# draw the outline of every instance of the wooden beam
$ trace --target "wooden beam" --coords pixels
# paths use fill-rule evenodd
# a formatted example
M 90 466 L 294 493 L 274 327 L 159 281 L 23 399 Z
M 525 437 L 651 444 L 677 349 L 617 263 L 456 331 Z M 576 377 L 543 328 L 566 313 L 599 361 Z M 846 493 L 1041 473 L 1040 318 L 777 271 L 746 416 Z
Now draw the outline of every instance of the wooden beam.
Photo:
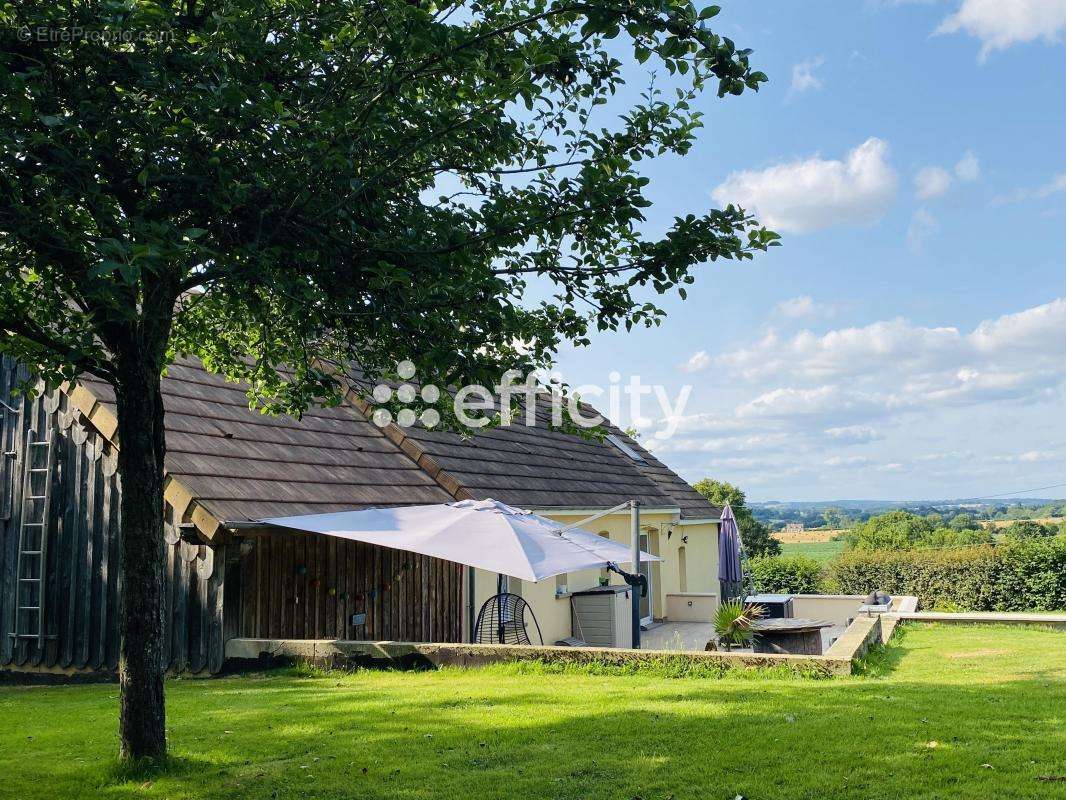
M 220 521 L 197 502 L 193 494 L 174 477 L 166 474 L 164 486 L 164 501 L 174 507 L 176 520 L 190 519 L 203 536 L 206 542 L 211 544 L 221 529 Z M 107 406 L 100 402 L 92 392 L 82 384 L 64 383 L 59 390 L 67 393 L 70 403 L 77 408 L 93 427 L 117 450 L 120 445 L 117 435 L 118 424 L 116 416 Z

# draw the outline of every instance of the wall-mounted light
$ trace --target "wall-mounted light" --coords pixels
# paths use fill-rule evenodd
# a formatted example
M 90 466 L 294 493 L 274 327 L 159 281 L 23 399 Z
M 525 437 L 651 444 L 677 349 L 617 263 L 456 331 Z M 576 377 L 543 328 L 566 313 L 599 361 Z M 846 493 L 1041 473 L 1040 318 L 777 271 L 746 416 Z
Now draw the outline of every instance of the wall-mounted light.
M 682 536 L 681 541 L 684 545 L 688 543 L 688 537 L 689 536 L 686 535 Z

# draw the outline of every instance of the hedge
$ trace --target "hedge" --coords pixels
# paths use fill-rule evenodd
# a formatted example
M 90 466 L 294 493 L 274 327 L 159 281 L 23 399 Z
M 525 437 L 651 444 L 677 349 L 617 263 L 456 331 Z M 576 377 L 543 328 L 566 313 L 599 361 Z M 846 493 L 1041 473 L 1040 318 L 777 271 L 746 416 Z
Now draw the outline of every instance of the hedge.
M 817 561 L 808 557 L 798 556 L 759 556 L 750 560 L 750 567 L 757 591 L 774 593 L 815 594 L 823 591 L 823 576 L 822 565 Z
M 836 558 L 828 565 L 827 580 L 835 591 L 845 594 L 866 594 L 873 590 L 882 590 L 894 595 L 915 595 L 923 608 L 945 608 L 964 611 L 1052 611 L 1066 609 L 1066 536 L 1043 540 L 1003 541 L 999 544 L 945 550 L 849 551 Z

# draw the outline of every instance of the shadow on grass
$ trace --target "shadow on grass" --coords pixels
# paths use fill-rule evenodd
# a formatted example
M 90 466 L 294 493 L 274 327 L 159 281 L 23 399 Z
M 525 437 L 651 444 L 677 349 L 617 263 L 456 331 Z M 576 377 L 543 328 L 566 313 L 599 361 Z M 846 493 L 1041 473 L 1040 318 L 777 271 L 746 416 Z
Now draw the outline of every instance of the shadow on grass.
M 252 705 L 200 718 L 197 727 L 217 728 L 222 717 L 235 734 L 216 743 L 211 756 L 254 797 L 299 797 L 312 786 L 324 796 L 406 797 L 565 797 L 570 798 L 667 797 L 838 798 L 1047 797 L 1038 775 L 1061 774 L 1056 723 L 1063 710 L 1063 691 L 1041 680 L 1021 680 L 994 686 L 968 686 L 888 681 L 744 683 L 654 681 L 638 686 L 619 680 L 605 686 L 579 675 L 560 676 L 570 691 L 552 683 L 556 675 L 529 683 L 519 676 L 444 675 L 440 686 L 342 687 L 331 702 L 323 702 L 323 691 L 289 699 L 284 714 Z M 221 785 L 197 787 L 204 797 L 225 797 Z M 257 766 L 243 767 L 250 754 Z
M 178 779 L 199 773 L 209 767 L 209 763 L 203 760 L 189 757 L 168 755 L 162 759 L 142 759 L 134 761 L 117 761 L 104 771 L 104 786 L 114 786 L 127 783 L 143 783 L 165 777 Z
M 970 798 L 1048 799 L 1050 784 L 1064 773 L 1066 686 L 1055 659 L 1045 654 L 1022 674 L 1000 669 L 994 681 L 937 680 L 924 666 L 932 637 L 914 632 L 869 655 L 868 675 L 887 675 L 887 680 L 665 680 L 659 674 L 620 677 L 494 669 L 415 674 L 360 673 L 319 678 L 272 675 L 261 681 L 177 682 L 168 686 L 168 717 L 175 763 L 161 771 L 121 773 L 94 785 L 94 765 L 106 761 L 113 739 L 93 739 L 92 730 L 113 724 L 113 707 L 101 691 L 26 693 L 0 702 L 0 714 L 20 708 L 22 728 L 0 726 L 0 769 L 13 798 L 151 798 L 237 800 L 361 797 L 370 800 L 433 800 L 437 798 L 676 798 L 682 800 L 744 796 L 759 800 L 920 800 Z M 25 751 L 26 734 L 35 735 L 34 751 Z

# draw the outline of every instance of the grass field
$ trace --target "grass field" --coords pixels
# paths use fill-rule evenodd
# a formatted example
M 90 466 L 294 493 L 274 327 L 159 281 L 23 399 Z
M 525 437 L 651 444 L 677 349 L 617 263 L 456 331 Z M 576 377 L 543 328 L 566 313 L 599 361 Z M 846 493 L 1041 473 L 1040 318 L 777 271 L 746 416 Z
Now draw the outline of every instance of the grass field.
M 652 800 L 722 798 L 772 799 L 1063 798 L 1066 787 L 1066 634 L 1036 629 L 984 627 L 914 626 L 871 660 L 866 674 L 837 680 L 744 674 L 715 679 L 669 678 L 654 674 L 602 675 L 529 666 L 413 673 L 371 672 L 303 677 L 292 671 L 249 677 L 169 682 L 169 735 L 175 762 L 161 775 L 125 775 L 115 767 L 116 686 L 0 687 L 0 797 L 13 798 L 613 798 Z
M 843 551 L 845 542 L 841 541 L 828 541 L 824 542 L 781 542 L 782 555 L 801 555 L 809 557 L 823 563 L 827 562 Z

